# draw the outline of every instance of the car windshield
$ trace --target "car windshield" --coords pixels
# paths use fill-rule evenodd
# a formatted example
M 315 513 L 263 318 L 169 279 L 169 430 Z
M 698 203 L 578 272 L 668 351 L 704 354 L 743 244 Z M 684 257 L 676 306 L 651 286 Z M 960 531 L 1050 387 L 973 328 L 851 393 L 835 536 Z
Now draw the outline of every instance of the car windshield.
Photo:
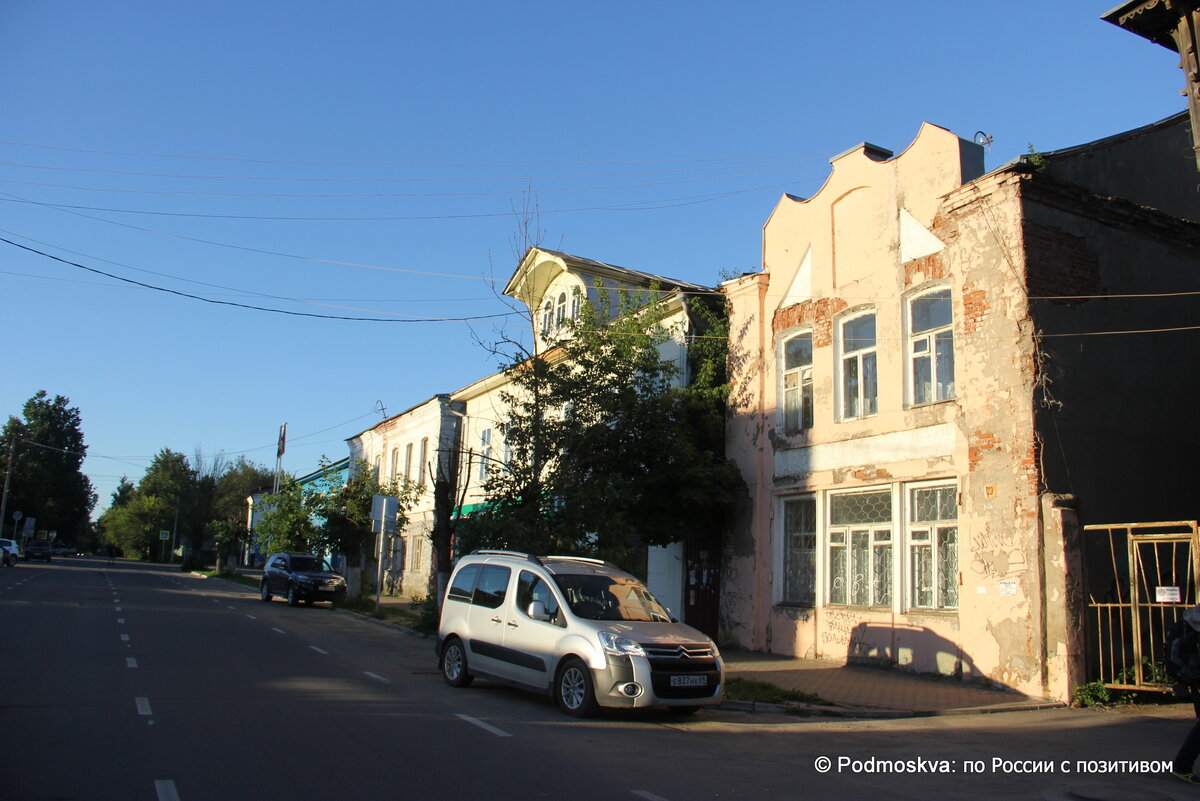
M 611 620 L 641 622 L 671 622 L 670 616 L 641 582 L 631 576 L 622 577 L 562 574 L 554 576 L 555 581 L 565 597 L 572 611 L 577 617 L 595 620 Z
M 292 558 L 292 570 L 302 572 L 333 572 L 332 567 L 324 559 L 313 556 L 296 556 Z

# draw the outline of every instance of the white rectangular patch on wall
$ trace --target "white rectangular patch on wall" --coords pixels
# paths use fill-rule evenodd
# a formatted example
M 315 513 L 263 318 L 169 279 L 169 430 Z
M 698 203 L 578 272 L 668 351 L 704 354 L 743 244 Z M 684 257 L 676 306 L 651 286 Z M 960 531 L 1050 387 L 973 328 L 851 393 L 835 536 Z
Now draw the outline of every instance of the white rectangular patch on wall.
M 999 582 L 999 595 L 1003 597 L 1014 596 L 1017 594 L 1017 580 L 1003 580 Z
M 1180 603 L 1182 599 L 1181 587 L 1158 586 L 1156 589 L 1156 603 Z

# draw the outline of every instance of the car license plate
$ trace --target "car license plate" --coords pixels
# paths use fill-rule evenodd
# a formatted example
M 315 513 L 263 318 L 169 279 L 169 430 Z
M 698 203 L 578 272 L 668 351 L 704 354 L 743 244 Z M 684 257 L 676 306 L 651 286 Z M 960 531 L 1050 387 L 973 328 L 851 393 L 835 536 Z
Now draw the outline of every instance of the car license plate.
M 707 677 L 702 675 L 674 675 L 670 677 L 670 686 L 675 687 L 702 687 L 707 686 Z

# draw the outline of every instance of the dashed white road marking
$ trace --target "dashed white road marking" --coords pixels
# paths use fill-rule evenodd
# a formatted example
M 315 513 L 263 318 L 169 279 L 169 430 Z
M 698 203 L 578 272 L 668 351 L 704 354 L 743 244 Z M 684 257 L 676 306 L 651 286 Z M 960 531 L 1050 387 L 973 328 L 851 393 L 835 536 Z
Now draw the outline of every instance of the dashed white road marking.
M 120 640 L 124 642 L 128 642 L 130 640 L 130 636 L 126 634 L 121 634 L 120 636 Z
M 117 624 L 122 625 L 126 624 L 125 623 L 125 619 L 120 617 L 116 619 Z
M 136 697 L 135 702 L 139 716 L 148 716 L 152 715 L 151 707 L 147 697 Z
M 180 797 L 174 782 L 171 780 L 155 780 L 154 783 L 158 801 L 180 801 Z
M 252 620 L 257 620 L 257 617 L 253 615 L 247 614 L 246 617 Z
M 476 718 L 463 714 L 456 714 L 457 717 L 482 729 L 499 737 L 511 737 L 511 734 Z
M 648 801 L 666 801 L 668 800 L 656 794 L 643 790 L 631 790 L 632 794 Z
M 272 627 L 272 630 L 280 634 L 285 634 L 288 633 L 284 630 L 276 627 Z
M 375 673 L 367 671 L 364 671 L 364 675 L 370 678 L 374 679 L 383 683 L 391 683 L 389 680 Z
M 324 655 L 329 655 L 329 652 L 315 645 L 309 645 L 308 647 L 318 653 Z
M 127 668 L 137 668 L 138 664 L 136 658 L 130 657 L 126 658 Z

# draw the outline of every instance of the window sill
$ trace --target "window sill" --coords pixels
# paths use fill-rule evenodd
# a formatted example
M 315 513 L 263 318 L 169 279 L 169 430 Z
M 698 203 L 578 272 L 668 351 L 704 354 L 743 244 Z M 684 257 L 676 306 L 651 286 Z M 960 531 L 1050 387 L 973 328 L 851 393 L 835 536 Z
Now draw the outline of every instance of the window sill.
M 915 403 L 911 402 L 906 405 L 905 409 L 912 410 L 925 409 L 947 404 L 952 404 L 959 400 L 957 397 L 952 397 L 941 400 L 919 403 Z

